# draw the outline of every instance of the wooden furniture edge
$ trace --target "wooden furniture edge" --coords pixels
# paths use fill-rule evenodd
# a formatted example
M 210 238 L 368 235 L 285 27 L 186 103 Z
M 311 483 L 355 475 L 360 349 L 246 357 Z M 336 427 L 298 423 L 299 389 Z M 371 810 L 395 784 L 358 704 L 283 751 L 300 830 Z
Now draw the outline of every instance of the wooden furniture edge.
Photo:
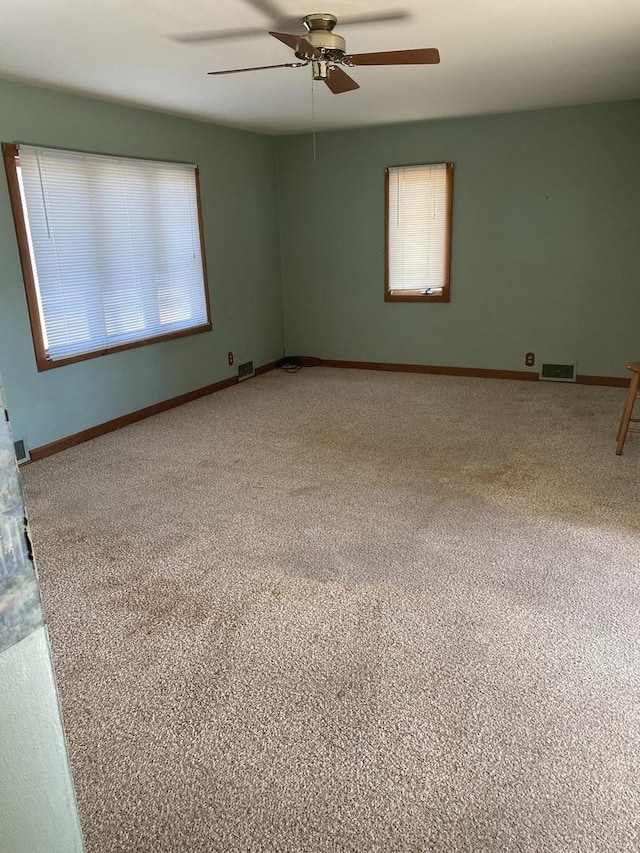
M 54 441 L 45 445 L 30 450 L 31 461 L 36 461 L 84 442 L 116 430 L 152 416 L 232 386 L 239 383 L 238 376 L 233 376 L 217 382 L 151 405 Z M 274 361 L 256 368 L 255 375 L 261 375 L 277 367 L 280 361 Z

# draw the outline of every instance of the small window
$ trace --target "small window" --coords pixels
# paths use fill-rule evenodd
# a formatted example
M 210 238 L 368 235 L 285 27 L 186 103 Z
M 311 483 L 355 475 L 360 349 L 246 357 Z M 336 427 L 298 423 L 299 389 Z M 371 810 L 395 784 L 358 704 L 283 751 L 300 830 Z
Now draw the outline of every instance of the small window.
M 26 290 L 38 369 L 42 370 L 152 342 L 208 330 L 211 326 L 199 200 L 197 166 L 104 156 L 79 152 L 3 144 L 3 150 Z
M 450 261 L 453 164 L 445 163 L 387 168 L 385 174 L 386 234 L 386 268 L 385 301 L 419 301 L 448 302 L 450 298 Z

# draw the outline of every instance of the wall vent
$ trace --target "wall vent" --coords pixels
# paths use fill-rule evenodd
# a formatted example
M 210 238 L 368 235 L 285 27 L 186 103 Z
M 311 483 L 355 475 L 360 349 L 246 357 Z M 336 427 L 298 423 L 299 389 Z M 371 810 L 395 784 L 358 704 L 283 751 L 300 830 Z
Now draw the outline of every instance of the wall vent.
M 252 361 L 248 361 L 238 366 L 238 377 L 239 381 L 253 377 L 255 374 L 253 363 Z
M 21 439 L 14 442 L 14 449 L 18 464 L 22 464 L 28 462 L 30 459 L 29 453 L 26 447 L 24 440 Z
M 543 363 L 539 375 L 540 380 L 564 382 L 576 382 L 576 363 Z

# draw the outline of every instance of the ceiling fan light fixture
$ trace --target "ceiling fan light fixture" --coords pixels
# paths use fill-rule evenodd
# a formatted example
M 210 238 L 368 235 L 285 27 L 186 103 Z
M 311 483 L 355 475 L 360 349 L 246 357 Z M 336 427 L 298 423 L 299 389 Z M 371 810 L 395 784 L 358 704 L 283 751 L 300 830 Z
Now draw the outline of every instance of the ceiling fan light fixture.
M 315 59 L 311 61 L 312 69 L 312 75 L 314 80 L 326 80 L 329 75 L 329 61 L 322 59 L 321 60 Z

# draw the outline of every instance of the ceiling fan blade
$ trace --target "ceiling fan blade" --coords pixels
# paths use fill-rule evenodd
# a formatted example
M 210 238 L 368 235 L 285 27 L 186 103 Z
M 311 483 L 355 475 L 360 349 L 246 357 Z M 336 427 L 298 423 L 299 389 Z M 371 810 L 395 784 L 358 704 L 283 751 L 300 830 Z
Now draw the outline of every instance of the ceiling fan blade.
M 318 58 L 322 57 L 322 53 L 302 36 L 295 35 L 270 31 L 269 34 L 294 50 L 296 54 Z
M 269 0 L 245 0 L 246 3 L 265 15 L 268 18 L 272 21 L 280 20 L 284 17 L 281 9 L 274 3 Z
M 329 70 L 328 76 L 324 81 L 333 94 L 338 94 L 354 90 L 360 88 L 358 83 L 340 68 L 336 66 L 332 66 Z
M 168 36 L 173 41 L 184 44 L 197 44 L 237 39 L 248 38 L 266 35 L 265 28 L 257 27 L 239 28 L 224 30 L 205 30 L 179 34 Z M 292 20 L 288 19 L 277 19 L 270 22 L 272 26 L 282 27 L 283 28 L 299 26 L 300 22 L 299 19 Z
M 243 68 L 226 70 L 220 71 L 208 72 L 208 75 L 223 75 L 251 71 L 264 70 L 276 68 L 293 68 L 306 66 L 308 62 L 297 62 L 293 63 L 289 63 Z
M 423 49 L 388 51 L 347 55 L 343 56 L 343 64 L 350 66 L 372 66 L 391 65 L 436 64 L 440 62 L 439 51 L 435 48 Z
M 196 44 L 262 36 L 266 31 L 262 28 L 254 27 L 223 30 L 198 31 L 168 36 L 174 41 L 185 44 Z M 268 0 L 244 0 L 270 19 L 271 25 L 286 29 L 299 27 L 300 23 L 300 17 L 284 17 L 281 11 Z M 356 15 L 339 19 L 339 28 L 357 24 L 380 23 L 406 20 L 411 17 L 409 13 L 403 10 L 389 10 L 389 11 L 371 15 Z
M 337 28 L 340 29 L 345 26 L 360 24 L 379 23 L 406 20 L 412 16 L 405 10 L 390 10 L 376 14 L 347 16 L 348 17 L 340 17 Z
M 203 31 L 174 35 L 170 36 L 171 40 L 185 44 L 195 44 L 207 42 L 237 39 L 256 36 L 265 34 L 264 29 L 256 28 L 238 28 L 240 29 L 209 31 Z
M 185 44 L 194 44 L 262 36 L 265 32 L 263 28 L 254 27 L 223 30 L 213 30 L 192 32 L 168 36 L 174 41 Z M 280 9 L 269 0 L 244 0 L 250 5 L 270 19 L 271 25 L 286 29 L 299 27 L 300 23 L 300 17 L 285 17 Z M 398 9 L 369 15 L 357 15 L 340 18 L 339 23 L 339 28 L 358 24 L 379 23 L 408 20 L 411 16 L 407 11 Z

